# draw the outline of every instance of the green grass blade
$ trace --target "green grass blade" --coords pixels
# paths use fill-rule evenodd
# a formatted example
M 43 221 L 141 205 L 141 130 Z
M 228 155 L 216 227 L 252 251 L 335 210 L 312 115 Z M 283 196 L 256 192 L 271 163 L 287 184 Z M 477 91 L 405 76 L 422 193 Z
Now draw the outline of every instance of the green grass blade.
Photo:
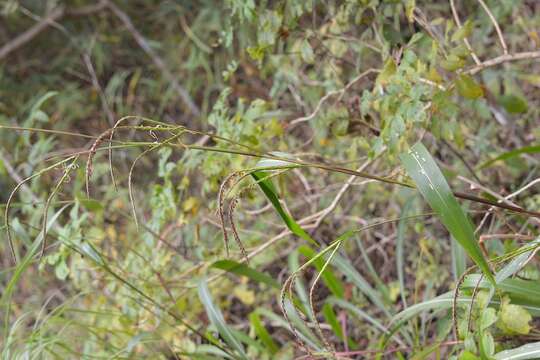
M 494 355 L 494 360 L 517 360 L 540 359 L 540 342 L 534 342 L 509 350 L 502 351 Z
M 376 270 L 371 261 L 359 235 L 356 233 L 355 239 L 363 260 L 363 262 L 366 266 L 369 273 L 371 279 L 375 284 L 376 288 L 380 293 L 386 303 L 391 303 L 391 301 L 388 287 L 385 283 L 380 277 L 378 272 Z
M 352 282 L 370 301 L 388 316 L 390 316 L 390 313 L 382 298 L 379 295 L 379 294 L 369 283 L 354 267 L 347 259 L 336 254 L 334 263 L 336 267 L 347 277 L 348 281 Z
M 347 301 L 335 297 L 331 297 L 327 300 L 329 304 L 338 306 L 348 311 L 355 316 L 359 318 L 368 322 L 380 331 L 384 333 L 389 333 L 388 329 L 385 327 L 377 320 L 358 308 L 358 306 L 354 305 Z
M 209 360 L 228 359 L 232 359 L 231 356 L 220 349 L 212 345 L 206 344 L 200 344 L 194 353 L 179 353 L 182 355 L 186 355 L 189 359 L 204 360 Z
M 540 283 L 535 280 L 525 280 L 517 278 L 508 278 L 498 284 L 499 289 L 521 304 L 533 306 L 540 306 Z M 488 281 L 481 279 L 479 274 L 467 275 L 462 284 L 462 288 L 473 288 L 477 286 L 481 289 L 490 289 L 491 285 Z
M 255 171 L 251 173 L 252 177 L 256 180 L 258 185 L 266 196 L 287 226 L 291 232 L 303 239 L 318 247 L 319 245 L 293 218 L 293 217 L 284 210 L 279 201 L 279 198 L 276 190 L 272 183 L 271 179 L 267 178 L 268 174 L 263 171 Z
M 278 345 L 274 342 L 271 336 L 264 326 L 257 311 L 253 311 L 249 316 L 250 322 L 257 336 L 267 349 L 272 355 L 276 353 L 279 349 Z
M 294 282 L 294 288 L 296 296 L 292 300 L 297 307 L 299 311 L 303 312 L 304 315 L 307 315 L 311 322 L 315 322 L 314 314 L 307 310 L 309 307 L 309 299 L 304 282 L 302 277 L 298 276 Z M 297 249 L 289 254 L 288 259 L 288 266 L 292 274 L 300 268 L 299 257 L 299 253 Z
M 5 321 L 4 328 L 4 334 L 8 333 L 11 305 L 11 298 L 16 286 L 25 270 L 31 265 L 33 257 L 35 256 L 43 241 L 43 231 L 41 231 L 34 241 L 31 248 L 27 252 L 22 260 L 18 263 L 12 276 L 4 290 L 0 298 L 0 303 L 6 306 L 4 316 Z M 48 222 L 46 228 L 48 232 L 51 228 L 58 218 L 69 205 L 70 204 L 64 206 L 54 213 L 50 220 Z
M 323 281 L 330 291 L 336 296 L 343 299 L 344 293 L 344 287 L 342 282 L 337 278 L 329 267 L 326 267 L 322 272 L 321 276 Z M 298 247 L 298 251 L 303 255 L 310 260 L 314 258 L 313 265 L 320 273 L 323 268 L 325 263 L 323 256 L 316 258 L 317 254 L 313 249 L 306 245 Z
M 221 336 L 229 346 L 239 354 L 241 359 L 247 359 L 247 356 L 240 341 L 228 327 L 219 308 L 214 304 L 205 279 L 199 282 L 198 287 L 199 297 L 205 309 L 210 322 L 214 325 Z
M 458 281 L 463 273 L 466 271 L 466 254 L 464 249 L 456 240 L 452 235 L 451 240 L 451 245 L 452 267 L 452 271 L 455 281 Z
M 414 199 L 412 196 L 406 202 L 402 210 L 400 215 L 402 218 L 398 224 L 398 228 L 396 242 L 396 265 L 399 285 L 400 287 L 400 295 L 404 308 L 408 307 L 407 306 L 406 295 L 406 291 L 404 279 L 405 265 L 404 253 L 405 235 L 407 224 L 406 218 L 411 210 Z
M 491 282 L 495 285 L 495 281 L 488 264 L 481 251 L 474 234 L 474 230 L 470 220 L 457 201 L 452 192 L 442 173 L 429 153 L 422 143 L 417 143 L 406 153 L 401 154 L 400 158 L 408 174 L 413 180 L 424 198 L 438 215 L 442 222 L 450 233 L 459 243 Z
M 310 347 L 315 350 L 320 351 L 322 347 L 315 335 L 313 333 L 304 323 L 297 315 L 295 311 L 293 306 L 290 301 L 286 300 L 285 307 L 291 321 L 295 327 L 298 332 L 299 338 Z M 273 326 L 278 326 L 288 330 L 290 330 L 289 324 L 283 317 L 279 316 L 270 310 L 263 308 L 258 308 L 257 310 L 259 314 L 267 318 L 276 324 Z
M 268 275 L 251 268 L 244 264 L 231 260 L 220 260 L 213 263 L 211 267 L 219 269 L 238 275 L 245 276 L 252 280 L 256 282 L 263 283 L 270 286 L 275 288 L 280 289 L 280 284 L 275 280 Z
M 500 155 L 481 164 L 478 168 L 480 170 L 488 167 L 499 161 L 504 161 L 511 158 L 518 156 L 522 154 L 529 154 L 540 153 L 540 145 L 533 145 L 531 146 L 527 146 L 506 152 L 505 152 Z
M 323 304 L 322 312 L 326 321 L 330 326 L 335 335 L 340 339 L 344 341 L 344 337 L 343 332 L 336 315 L 331 304 L 329 302 L 325 302 L 324 306 Z
M 507 264 L 500 270 L 497 273 L 495 277 L 497 283 L 500 283 L 506 279 L 520 271 L 530 257 L 537 249 L 540 244 L 540 237 L 526 245 L 522 248 L 528 249 L 515 257 Z

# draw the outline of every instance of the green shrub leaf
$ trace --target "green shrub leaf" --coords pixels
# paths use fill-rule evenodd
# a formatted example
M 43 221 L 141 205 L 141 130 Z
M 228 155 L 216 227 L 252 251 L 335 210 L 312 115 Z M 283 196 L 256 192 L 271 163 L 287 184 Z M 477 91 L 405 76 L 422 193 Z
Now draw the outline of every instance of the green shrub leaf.
M 483 96 L 484 93 L 482 87 L 476 83 L 472 77 L 468 75 L 460 75 L 456 81 L 456 87 L 459 94 L 464 97 L 470 99 L 475 99 Z

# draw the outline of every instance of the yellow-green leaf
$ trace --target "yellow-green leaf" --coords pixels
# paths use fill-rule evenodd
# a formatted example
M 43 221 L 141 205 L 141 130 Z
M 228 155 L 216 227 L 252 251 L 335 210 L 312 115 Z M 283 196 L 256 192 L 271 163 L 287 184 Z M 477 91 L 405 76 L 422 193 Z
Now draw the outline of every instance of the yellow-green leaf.
M 475 99 L 483 96 L 484 94 L 482 87 L 474 81 L 472 77 L 468 75 L 460 75 L 456 81 L 456 87 L 459 94 L 464 97 L 470 99 Z
M 518 96 L 514 95 L 504 95 L 499 99 L 499 103 L 510 113 L 525 113 L 528 109 L 528 105 L 526 101 L 522 98 Z
M 524 307 L 514 304 L 510 304 L 510 299 L 507 297 L 503 299 L 501 307 L 500 321 L 498 325 L 500 329 L 509 334 L 519 334 L 524 335 L 528 334 L 531 328 L 529 323 L 532 319 L 531 315 Z
M 395 74 L 397 70 L 397 66 L 395 62 L 392 58 L 391 58 L 386 61 L 383 70 L 379 75 L 376 80 L 377 84 L 383 85 L 387 84 L 389 79 Z

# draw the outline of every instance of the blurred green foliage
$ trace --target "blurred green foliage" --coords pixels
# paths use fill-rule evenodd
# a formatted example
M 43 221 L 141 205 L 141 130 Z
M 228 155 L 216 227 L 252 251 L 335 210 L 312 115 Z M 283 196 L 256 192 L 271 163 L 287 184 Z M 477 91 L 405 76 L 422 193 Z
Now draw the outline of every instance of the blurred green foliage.
M 531 212 L 540 211 L 538 196 L 540 117 L 538 104 L 540 7 L 534 0 L 449 1 L 379 0 L 315 1 L 283 0 L 165 1 L 5 0 L 0 3 L 0 179 L 2 211 L 0 344 L 4 359 L 33 358 L 289 359 L 306 355 L 322 358 L 348 357 L 481 359 L 502 358 L 504 349 L 524 355 L 519 345 L 529 344 L 535 357 L 539 352 L 538 250 L 539 220 L 518 211 L 491 210 L 475 201 L 460 203 L 478 230 L 464 242 L 482 240 L 474 259 L 495 274 L 496 290 L 473 269 L 462 279 L 467 256 L 416 192 L 400 185 L 412 185 L 398 159 L 420 140 L 437 163 L 436 180 L 493 202 L 512 193 L 511 201 Z M 6 231 L 10 231 L 18 264 L 11 259 Z M 232 237 L 230 259 L 226 259 L 224 231 Z M 508 54 L 502 49 L 497 27 L 501 26 Z M 249 253 L 249 263 L 239 265 Z

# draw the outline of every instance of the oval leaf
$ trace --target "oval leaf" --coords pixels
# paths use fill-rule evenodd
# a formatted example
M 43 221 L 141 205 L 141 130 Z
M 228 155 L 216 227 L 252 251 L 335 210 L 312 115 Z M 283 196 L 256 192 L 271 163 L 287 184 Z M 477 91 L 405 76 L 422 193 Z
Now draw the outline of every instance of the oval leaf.
M 476 83 L 472 77 L 468 75 L 460 75 L 456 81 L 456 87 L 459 94 L 464 97 L 470 99 L 475 99 L 483 96 L 484 93 L 482 87 Z

